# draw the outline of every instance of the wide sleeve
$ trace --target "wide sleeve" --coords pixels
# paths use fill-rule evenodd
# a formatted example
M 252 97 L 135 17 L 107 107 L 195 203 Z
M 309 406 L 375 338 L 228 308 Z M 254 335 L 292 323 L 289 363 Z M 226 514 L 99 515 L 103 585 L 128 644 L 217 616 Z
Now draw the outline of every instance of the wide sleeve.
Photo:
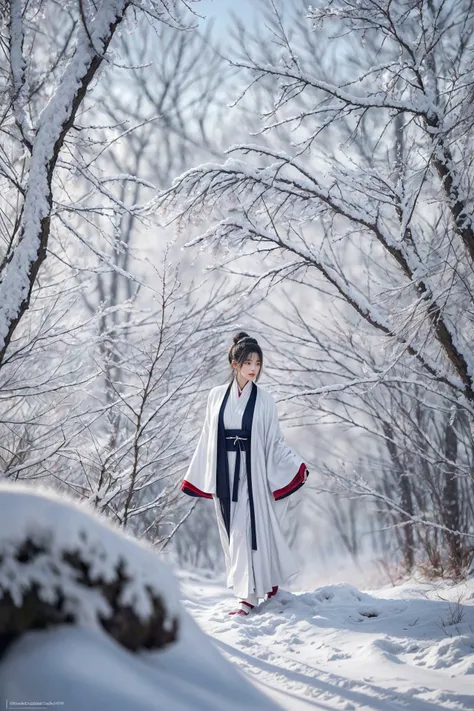
M 204 424 L 199 439 L 184 480 L 181 486 L 181 490 L 186 494 L 191 496 L 212 499 L 214 495 L 206 490 L 208 480 L 206 477 L 208 470 L 208 455 L 210 431 L 210 396 L 209 396 L 206 409 L 206 414 Z
M 307 475 L 306 465 L 302 460 L 285 442 L 281 432 L 276 405 L 272 397 L 268 396 L 266 407 L 266 420 L 265 443 L 267 475 L 270 488 L 275 500 L 280 500 L 294 493 L 305 483 Z

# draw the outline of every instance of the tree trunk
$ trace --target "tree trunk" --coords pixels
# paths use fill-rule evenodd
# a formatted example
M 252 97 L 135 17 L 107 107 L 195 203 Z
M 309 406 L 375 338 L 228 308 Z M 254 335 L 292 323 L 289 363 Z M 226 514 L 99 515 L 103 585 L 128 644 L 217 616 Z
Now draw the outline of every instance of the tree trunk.
M 444 524 L 451 530 L 446 535 L 453 571 L 457 576 L 461 573 L 463 562 L 463 547 L 460 535 L 456 535 L 455 531 L 460 531 L 462 527 L 461 515 L 459 503 L 459 491 L 458 480 L 456 474 L 456 465 L 458 445 L 456 432 L 454 427 L 456 416 L 448 421 L 445 430 L 445 455 L 448 460 L 446 472 L 445 482 L 443 490 L 443 510 Z
M 403 529 L 404 534 L 403 549 L 403 555 L 407 571 L 410 572 L 414 566 L 414 535 L 412 523 L 409 523 L 410 519 L 414 514 L 413 496 L 412 495 L 410 479 L 400 459 L 397 447 L 394 441 L 394 435 L 392 426 L 386 422 L 382 422 L 384 432 L 389 453 L 398 476 L 398 483 L 400 500 L 401 506 L 407 515 L 406 520 L 407 522 Z

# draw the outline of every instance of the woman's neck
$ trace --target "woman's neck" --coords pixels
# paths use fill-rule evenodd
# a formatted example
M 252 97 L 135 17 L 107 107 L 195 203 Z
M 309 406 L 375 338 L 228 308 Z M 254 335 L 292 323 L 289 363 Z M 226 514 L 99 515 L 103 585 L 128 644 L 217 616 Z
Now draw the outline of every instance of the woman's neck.
M 238 386 L 240 390 L 243 390 L 245 386 L 248 382 L 248 380 L 246 380 L 237 375 L 236 378 Z

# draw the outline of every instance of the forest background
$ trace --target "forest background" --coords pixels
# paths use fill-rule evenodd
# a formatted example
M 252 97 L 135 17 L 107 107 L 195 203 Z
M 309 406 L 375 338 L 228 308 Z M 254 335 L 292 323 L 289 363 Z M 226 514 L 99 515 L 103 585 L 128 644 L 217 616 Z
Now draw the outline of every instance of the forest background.
M 2 6 L 0 205 L 0 472 L 4 480 L 44 483 L 84 499 L 128 531 L 149 539 L 181 565 L 217 570 L 222 564 L 212 505 L 183 497 L 178 489 L 201 427 L 207 391 L 228 378 L 227 349 L 234 331 L 243 327 L 262 342 L 266 362 L 262 384 L 276 394 L 285 437 L 309 464 L 311 480 L 291 507 L 289 534 L 307 577 L 318 580 L 324 567 L 333 575 L 350 560 L 358 571 L 377 570 L 392 579 L 420 567 L 425 574 L 460 577 L 470 569 L 473 546 L 474 501 L 472 424 L 474 415 L 473 300 L 474 227 L 472 189 L 473 68 L 474 4 L 468 0 L 340 0 L 313 3 L 264 0 L 239 7 L 231 17 L 228 3 L 112 2 L 17 0 Z

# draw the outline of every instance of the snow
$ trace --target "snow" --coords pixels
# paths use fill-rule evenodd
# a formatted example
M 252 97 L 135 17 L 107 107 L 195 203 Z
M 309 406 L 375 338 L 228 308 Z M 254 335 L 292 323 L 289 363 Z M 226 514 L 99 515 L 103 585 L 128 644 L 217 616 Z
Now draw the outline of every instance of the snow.
M 0 486 L 0 586 L 19 597 L 35 581 L 43 593 L 55 597 L 57 584 L 75 603 L 76 623 L 28 632 L 13 642 L 0 659 L 0 695 L 10 709 L 22 704 L 30 709 L 56 705 L 75 711 L 107 709 L 142 711 L 275 711 L 279 708 L 294 711 L 331 709 L 388 711 L 405 708 L 415 711 L 474 708 L 474 578 L 461 583 L 411 581 L 388 589 L 362 591 L 347 582 L 326 584 L 304 592 L 282 590 L 245 619 L 227 615 L 236 605 L 224 582 L 200 573 L 178 571 L 182 593 L 170 568 L 158 559 L 154 551 L 92 513 L 90 507 L 46 490 L 12 484 Z M 168 612 L 179 618 L 178 640 L 161 650 L 132 653 L 109 636 L 95 619 L 104 601 L 98 596 L 92 597 L 58 562 L 60 552 L 80 548 L 82 558 L 89 560 L 97 577 L 111 576 L 119 558 L 124 560 L 131 579 L 126 600 L 144 614 L 147 610 L 145 590 L 150 586 L 163 598 Z M 43 544 L 44 554 L 19 564 L 12 554 L 28 536 Z
M 93 513 L 91 508 L 46 489 L 34 489 L 30 486 L 3 484 L 0 488 L 0 590 L 9 592 L 20 605 L 23 593 L 35 584 L 42 599 L 54 601 L 63 592 L 76 621 L 74 625 L 59 624 L 46 630 L 31 630 L 14 641 L 0 658 L 0 697 L 7 708 L 58 706 L 71 711 L 98 710 L 131 711 L 241 711 L 243 704 L 256 711 L 277 711 L 275 705 L 241 677 L 238 671 L 226 661 L 180 604 L 178 584 L 169 567 L 160 561 L 151 547 L 133 538 Z M 176 616 L 179 622 L 177 641 L 160 650 L 132 653 L 105 632 L 96 617 L 107 614 L 105 598 L 79 582 L 70 567 L 63 563 L 62 553 L 80 551 L 80 558 L 91 566 L 90 579 L 113 580 L 118 562 L 124 561 L 123 571 L 130 580 L 123 585 L 122 604 L 131 606 L 141 617 L 148 613 L 150 591 L 161 598 L 168 614 L 165 622 Z M 20 563 L 17 557 L 19 545 L 30 539 L 43 548 L 42 553 Z M 0 628 L 0 646 L 4 644 Z
M 246 707 L 255 711 L 278 711 L 276 705 L 244 679 L 220 653 L 198 628 L 189 615 L 182 611 L 179 641 L 164 651 L 153 653 L 132 654 L 117 644 L 101 631 L 64 626 L 53 631 L 29 633 L 16 643 L 0 666 L 0 697 L 12 701 L 39 701 L 64 702 L 58 707 L 70 711 L 227 711 L 241 711 Z
M 474 580 L 456 585 L 445 583 L 408 583 L 387 589 L 363 592 L 347 583 L 324 585 L 311 592 L 293 593 L 283 590 L 252 615 L 245 619 L 227 616 L 233 605 L 230 593 L 220 583 L 184 572 L 181 576 L 186 607 L 194 616 L 203 630 L 213 637 L 219 649 L 251 679 L 255 685 L 289 711 L 307 711 L 317 709 L 349 709 L 386 711 L 407 708 L 411 711 L 436 711 L 440 709 L 474 709 Z
M 108 523 L 106 519 L 93 515 L 92 510 L 48 489 L 37 489 L 24 485 L 0 484 L 0 589 L 9 593 L 17 605 L 21 605 L 23 592 L 34 585 L 38 585 L 43 600 L 55 603 L 60 590 L 66 593 L 75 619 L 85 625 L 99 625 L 97 616 L 109 613 L 104 607 L 105 599 L 98 595 L 90 596 L 76 578 L 74 570 L 62 561 L 63 552 L 81 551 L 81 559 L 89 565 L 90 580 L 114 581 L 120 561 L 125 561 L 123 571 L 129 580 L 123 586 L 122 604 L 131 606 L 138 616 L 145 620 L 151 612 L 149 589 L 162 599 L 169 614 L 168 622 L 178 613 L 178 590 L 175 580 L 167 568 L 158 561 L 150 566 L 151 549 Z M 16 556 L 19 548 L 28 538 L 44 549 L 42 553 L 19 565 Z
M 81 28 L 73 55 L 64 72 L 57 90 L 43 110 L 35 130 L 36 134 L 30 164 L 24 204 L 21 241 L 13 253 L 0 282 L 0 350 L 8 335 L 11 323 L 18 317 L 22 304 L 27 298 L 30 286 L 29 274 L 41 251 L 45 246 L 42 242 L 42 230 L 51 210 L 51 173 L 55 165 L 67 125 L 73 119 L 78 107 L 78 100 L 84 88 L 83 83 L 91 80 L 90 71 L 96 61 L 96 52 L 101 54 L 108 43 L 127 6 L 126 0 L 108 0 L 103 3 L 87 29 Z M 13 48 L 14 80 L 16 84 L 22 81 L 23 74 L 21 60 L 21 30 L 17 27 Z M 19 3 L 15 3 L 14 7 L 18 13 Z
M 22 4 L 20 0 L 12 0 L 11 5 L 10 42 L 10 50 L 13 98 L 12 102 L 16 120 L 20 130 L 27 142 L 31 140 L 30 129 L 24 107 L 28 100 L 28 89 L 26 77 L 26 63 L 23 54 L 23 43 L 24 37 L 22 23 Z

